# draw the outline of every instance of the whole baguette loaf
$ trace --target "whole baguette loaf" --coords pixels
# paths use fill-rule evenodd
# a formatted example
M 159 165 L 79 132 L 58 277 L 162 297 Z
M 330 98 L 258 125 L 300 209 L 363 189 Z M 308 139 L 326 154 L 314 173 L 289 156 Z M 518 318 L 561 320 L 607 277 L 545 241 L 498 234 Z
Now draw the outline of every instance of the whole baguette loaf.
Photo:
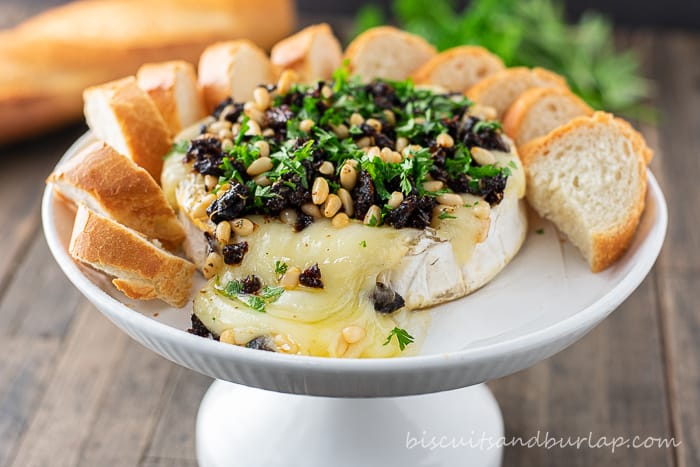
M 81 94 L 85 87 L 135 73 L 139 66 L 146 62 L 181 59 L 194 64 L 205 47 L 214 42 L 246 37 L 266 49 L 291 32 L 295 22 L 293 0 L 260 0 L 253 2 L 245 0 L 112 0 L 92 1 L 82 0 L 49 10 L 11 29 L 0 32 L 0 61 L 3 71 L 0 75 L 0 145 L 79 118 L 82 109 Z
M 185 232 L 159 186 L 146 171 L 104 143 L 95 143 L 58 167 L 49 177 L 47 182 L 52 183 L 60 196 L 76 204 L 82 203 L 149 238 L 158 240 L 169 249 L 173 249 L 180 245 L 185 237 Z
M 72 257 L 114 277 L 113 284 L 128 297 L 143 300 L 158 298 L 176 307 L 183 307 L 191 296 L 192 279 L 195 269 L 192 263 L 159 248 L 134 231 L 92 211 L 83 204 L 79 204 L 75 220 L 69 250 Z

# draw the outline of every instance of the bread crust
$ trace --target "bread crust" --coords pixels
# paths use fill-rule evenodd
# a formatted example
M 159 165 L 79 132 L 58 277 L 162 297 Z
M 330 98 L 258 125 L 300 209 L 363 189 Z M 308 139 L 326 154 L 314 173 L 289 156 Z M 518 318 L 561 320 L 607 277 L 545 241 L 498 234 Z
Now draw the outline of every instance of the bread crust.
M 642 215 L 645 205 L 647 183 L 646 170 L 646 161 L 652 159 L 653 153 L 646 143 L 643 137 L 626 121 L 604 112 L 596 112 L 591 116 L 577 117 L 568 123 L 554 130 L 547 135 L 536 139 L 520 147 L 520 156 L 528 178 L 527 184 L 528 192 L 532 189 L 533 183 L 529 168 L 538 157 L 547 157 L 551 145 L 558 140 L 568 135 L 571 131 L 581 128 L 593 128 L 599 125 L 614 125 L 631 144 L 634 152 L 640 156 L 637 166 L 639 180 L 642 185 L 638 197 L 628 215 L 615 226 L 607 231 L 595 233 L 592 237 L 592 246 L 591 255 L 588 259 L 590 267 L 593 272 L 600 272 L 614 263 L 624 254 L 631 243 Z
M 345 51 L 344 58 L 348 60 L 350 70 L 353 74 L 357 72 L 357 59 L 363 54 L 375 54 L 376 52 L 368 48 L 372 42 L 383 37 L 394 37 L 405 43 L 414 53 L 416 61 L 404 76 L 388 76 L 390 77 L 379 76 L 363 77 L 363 79 L 368 80 L 375 78 L 404 79 L 408 77 L 420 67 L 424 63 L 438 53 L 435 47 L 418 35 L 412 34 L 391 26 L 378 26 L 380 27 L 371 28 L 357 36 L 348 46 Z M 382 63 L 384 57 L 379 56 L 372 59 L 378 63 Z
M 567 99 L 580 110 L 582 116 L 589 116 L 593 114 L 594 110 L 567 88 L 557 87 L 538 87 L 531 88 L 522 93 L 511 105 L 506 112 L 503 119 L 503 129 L 515 142 L 519 141 L 524 120 L 529 116 L 529 113 L 533 107 L 540 99 L 551 96 L 559 96 L 564 99 Z
M 89 1 L 75 1 L 40 14 L 11 29 L 0 32 L 0 61 L 4 70 L 0 77 L 0 144 L 34 134 L 79 118 L 82 110 L 81 95 L 86 87 L 133 74 L 142 63 L 181 59 L 194 64 L 207 45 L 219 41 L 247 37 L 266 49 L 292 31 L 295 22 L 294 3 L 290 0 L 151 0 L 144 2 L 137 0 L 103 0 L 99 2 Z
M 155 104 L 169 129 L 171 135 L 175 135 L 185 128 L 205 116 L 205 112 L 202 91 L 197 81 L 196 71 L 190 63 L 179 60 L 175 61 L 145 64 L 137 71 L 137 78 L 138 86 L 148 94 Z M 195 97 L 194 102 L 181 102 L 177 92 L 177 84 L 186 85 Z M 181 107 L 182 105 L 195 106 L 186 110 L 194 117 L 190 120 L 183 120 Z M 179 79 L 184 79 L 185 83 L 178 83 Z
M 509 83 L 519 83 L 518 87 L 524 87 L 523 91 L 533 87 L 545 87 L 549 86 L 567 88 L 566 80 L 561 76 L 542 68 L 513 67 L 497 72 L 482 80 L 475 85 L 468 89 L 466 93 L 469 98 L 478 103 L 495 107 L 500 118 L 506 112 L 508 108 L 521 92 L 518 92 L 516 96 L 506 105 L 496 105 L 490 102 L 483 102 L 486 95 L 494 90 L 503 91 Z
M 179 246 L 185 238 L 185 232 L 159 186 L 148 173 L 104 143 L 95 143 L 58 167 L 47 179 L 64 198 L 76 203 L 81 201 L 74 196 L 75 191 L 85 196 L 98 207 L 101 212 L 118 222 L 139 232 L 149 238 L 156 239 L 169 249 L 173 250 Z
M 111 135 L 111 129 L 102 127 L 106 124 L 100 121 L 100 116 L 93 113 L 91 100 L 105 99 L 110 111 L 114 116 L 119 127 L 116 131 L 120 133 L 124 140 L 129 157 L 138 165 L 147 170 L 154 180 L 159 181 L 163 162 L 163 157 L 170 150 L 172 143 L 170 133 L 156 106 L 147 94 L 138 87 L 136 80 L 133 76 L 86 89 L 84 93 L 86 119 L 91 129 L 102 139 L 112 146 L 116 144 L 105 135 Z
M 329 25 L 325 23 L 320 23 L 306 28 L 291 36 L 284 39 L 273 46 L 270 55 L 270 59 L 273 65 L 281 70 L 289 69 L 296 72 L 301 82 L 310 83 L 318 79 L 327 80 L 331 78 L 334 71 L 341 66 L 343 53 L 340 43 L 333 33 Z M 313 46 L 316 40 L 324 40 L 326 46 L 325 57 L 315 57 L 312 53 Z
M 192 279 L 195 268 L 190 262 L 161 250 L 133 231 L 109 219 L 98 214 L 81 204 L 78 208 L 69 247 L 69 252 L 73 258 L 116 277 L 113 281 L 114 285 L 128 296 L 135 299 L 149 299 L 158 298 L 176 307 L 183 307 L 191 297 Z
M 200 57 L 199 66 L 199 82 L 203 91 L 206 110 L 210 112 L 224 99 L 231 96 L 238 102 L 252 100 L 252 91 L 257 85 L 275 82 L 276 74 L 266 53 L 249 40 L 237 40 L 235 41 L 220 42 L 207 47 Z M 243 54 L 249 54 L 257 61 L 254 72 L 259 75 L 259 79 L 251 85 L 246 77 L 253 71 L 246 66 L 236 66 Z M 243 80 L 243 87 L 237 84 Z
M 441 86 L 450 91 L 464 92 L 479 81 L 499 71 L 505 69 L 503 62 L 499 57 L 480 46 L 470 46 L 469 45 L 455 47 L 444 51 L 435 56 L 421 66 L 413 75 L 414 82 L 417 84 L 436 84 Z M 449 68 L 451 64 L 456 63 L 461 60 L 465 60 L 469 62 L 470 66 L 477 68 L 473 73 L 477 79 L 476 81 L 465 81 L 459 86 L 455 86 L 443 80 L 435 79 L 442 68 Z M 464 80 L 470 74 L 462 70 Z

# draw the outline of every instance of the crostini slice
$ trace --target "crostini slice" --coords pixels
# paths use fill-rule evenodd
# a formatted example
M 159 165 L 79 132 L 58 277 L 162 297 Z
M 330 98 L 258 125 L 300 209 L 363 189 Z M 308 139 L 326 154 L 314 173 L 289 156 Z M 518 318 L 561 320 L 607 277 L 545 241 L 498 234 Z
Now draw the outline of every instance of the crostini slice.
M 435 56 L 417 70 L 413 75 L 414 83 L 419 84 L 429 84 L 438 85 L 449 91 L 464 92 L 478 82 L 506 68 L 500 58 L 483 47 L 475 46 L 459 46 L 447 50 Z
M 158 298 L 175 307 L 183 307 L 191 297 L 192 279 L 195 269 L 193 264 L 158 247 L 136 232 L 91 210 L 82 203 L 78 207 L 69 248 L 69 252 L 73 258 L 109 275 L 115 277 L 112 281 L 116 288 L 132 299 L 146 300 Z
M 183 61 L 171 61 L 167 62 L 145 64 L 137 71 L 137 80 L 139 87 L 149 94 L 164 119 L 172 135 L 176 135 L 183 129 L 193 124 L 205 116 L 205 112 L 202 92 L 197 80 L 196 71 L 190 63 Z
M 520 146 L 529 141 L 547 134 L 554 129 L 569 122 L 574 118 L 581 116 L 589 116 L 593 114 L 594 110 L 567 88 L 551 87 L 546 88 L 531 88 L 520 95 L 507 111 L 503 120 L 504 131 Z
M 164 157 L 171 148 L 172 142 L 170 131 L 152 99 L 138 86 L 135 78 L 133 76 L 88 88 L 84 92 L 84 111 L 87 123 L 98 139 L 103 140 L 119 153 L 128 157 L 150 174 L 154 180 L 159 181 Z
M 514 67 L 500 71 L 482 80 L 467 90 L 467 96 L 474 101 L 482 105 L 493 107 L 497 112 L 497 116 L 500 120 L 512 103 L 525 91 L 534 87 L 554 87 L 567 88 L 566 80 L 557 74 L 541 68 Z
M 310 26 L 291 36 L 284 39 L 273 46 L 270 57 L 272 64 L 282 70 L 292 70 L 296 72 L 300 82 L 307 83 L 312 83 L 318 80 L 327 80 L 331 78 L 335 70 L 341 66 L 343 53 L 340 43 L 333 33 L 329 25 L 325 23 Z
M 177 248 L 185 238 L 185 232 L 159 186 L 147 172 L 106 144 L 100 142 L 91 145 L 58 167 L 47 180 L 61 197 L 76 205 L 83 203 L 95 211 L 139 232 L 148 238 L 157 240 L 170 250 Z
M 203 91 L 206 111 L 210 112 L 227 97 L 231 97 L 238 102 L 250 101 L 253 97 L 253 90 L 262 83 L 273 83 L 276 77 L 273 66 L 265 52 L 249 40 L 235 40 L 215 44 L 207 48 L 200 57 L 198 78 Z
M 437 54 L 435 47 L 419 36 L 401 30 L 390 26 L 380 26 L 368 30 L 357 36 L 348 46 L 343 57 L 348 60 L 351 73 L 361 76 L 362 80 L 368 82 L 376 78 L 395 80 L 403 80 L 409 77 L 421 66 Z
M 651 153 L 642 136 L 625 121 L 603 112 L 597 112 L 590 116 L 578 117 L 544 136 L 527 143 L 519 149 L 527 177 L 527 198 L 532 207 L 543 217 L 553 222 L 583 254 L 594 273 L 604 270 L 622 256 L 631 243 L 644 208 L 647 184 L 646 161 L 651 158 Z

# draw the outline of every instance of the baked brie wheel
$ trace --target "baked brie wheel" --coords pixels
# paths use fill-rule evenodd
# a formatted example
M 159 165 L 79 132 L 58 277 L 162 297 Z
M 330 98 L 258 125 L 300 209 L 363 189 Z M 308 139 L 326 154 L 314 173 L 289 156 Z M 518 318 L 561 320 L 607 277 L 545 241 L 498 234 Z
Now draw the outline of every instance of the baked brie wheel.
M 162 187 L 188 230 L 185 251 L 209 281 L 194 299 L 193 332 L 233 344 L 293 354 L 338 357 L 388 357 L 417 353 L 430 315 L 419 310 L 465 296 L 487 283 L 516 255 L 526 235 L 525 178 L 516 150 L 497 122 L 483 120 L 473 113 L 471 102 L 461 94 L 414 86 L 411 82 L 375 81 L 365 85 L 340 69 L 331 81 L 311 86 L 291 85 L 282 76 L 280 84 L 257 87 L 251 102 L 223 101 L 209 118 L 180 134 L 163 170 Z

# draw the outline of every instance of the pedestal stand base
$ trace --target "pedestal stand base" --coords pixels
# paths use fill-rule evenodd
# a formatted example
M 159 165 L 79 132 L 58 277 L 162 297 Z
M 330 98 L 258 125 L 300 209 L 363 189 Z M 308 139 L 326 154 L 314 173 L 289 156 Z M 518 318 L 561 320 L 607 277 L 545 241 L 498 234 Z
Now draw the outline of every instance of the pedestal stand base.
M 202 467 L 240 466 L 245 467 L 399 467 L 414 466 L 437 467 L 499 467 L 503 458 L 499 440 L 503 435 L 503 421 L 497 403 L 486 385 L 433 394 L 395 398 L 351 399 L 291 395 L 260 390 L 217 380 L 211 386 L 202 401 L 198 415 L 196 431 L 198 463 Z

